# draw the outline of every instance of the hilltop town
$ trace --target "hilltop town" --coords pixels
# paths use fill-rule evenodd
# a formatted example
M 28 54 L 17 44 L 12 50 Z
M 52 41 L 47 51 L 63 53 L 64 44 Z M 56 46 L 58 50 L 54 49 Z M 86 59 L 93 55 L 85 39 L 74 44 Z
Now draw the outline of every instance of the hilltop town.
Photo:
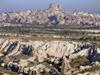
M 0 21 L 8 22 L 23 23 L 39 24 L 55 25 L 78 25 L 83 24 L 81 25 L 96 26 L 100 26 L 100 14 L 92 13 L 85 12 L 81 12 L 77 10 L 76 10 L 73 12 L 69 12 L 65 11 L 61 8 L 61 4 L 58 5 L 58 7 L 55 3 L 51 3 L 49 6 L 49 8 L 45 10 L 39 10 L 27 11 L 29 10 L 16 12 L 6 13 L 0 13 Z

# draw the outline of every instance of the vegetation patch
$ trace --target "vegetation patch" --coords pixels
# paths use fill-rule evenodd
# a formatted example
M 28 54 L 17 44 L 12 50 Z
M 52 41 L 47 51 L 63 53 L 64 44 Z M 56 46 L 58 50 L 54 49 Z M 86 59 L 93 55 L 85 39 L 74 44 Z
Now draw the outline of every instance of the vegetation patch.
M 47 57 L 50 58 L 50 56 L 51 55 L 47 54 Z
M 94 67 L 90 67 L 92 68 L 85 69 L 79 72 L 80 73 L 90 72 L 94 72 L 100 70 L 100 67 L 96 66 Z
M 44 68 L 42 74 L 43 75 L 47 75 L 48 74 Z
M 0 75 L 3 75 L 3 73 L 0 73 Z
M 5 73 L 12 75 L 17 75 L 15 72 L 11 71 L 6 71 Z
M 58 60 L 61 64 L 63 60 L 63 58 L 61 58 Z
M 78 57 L 72 60 L 71 63 L 70 63 L 73 68 L 79 68 L 80 65 L 84 65 L 88 62 L 86 61 L 90 61 L 89 60 L 87 56 L 78 56 Z

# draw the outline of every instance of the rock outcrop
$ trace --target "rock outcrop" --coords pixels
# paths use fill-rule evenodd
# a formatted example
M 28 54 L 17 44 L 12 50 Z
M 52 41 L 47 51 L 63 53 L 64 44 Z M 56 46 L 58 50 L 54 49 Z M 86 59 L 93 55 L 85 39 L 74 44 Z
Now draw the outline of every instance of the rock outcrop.
M 23 68 L 24 67 L 20 66 L 18 68 L 18 73 L 22 73 L 23 72 Z
M 62 11 L 61 6 L 61 4 L 58 5 L 58 6 L 54 3 L 50 3 L 49 8 L 48 10 L 51 11 Z
M 69 59 L 72 59 L 76 57 L 81 55 L 84 56 L 90 56 L 90 58 L 93 54 L 93 48 L 91 44 L 88 45 L 87 43 L 85 46 L 84 42 L 82 45 L 82 43 L 72 42 L 71 43 L 67 41 L 49 41 L 51 42 L 47 41 L 32 41 L 25 43 L 27 42 L 23 42 L 16 40 L 8 40 L 8 43 L 4 44 L 1 44 L 1 48 L 4 47 L 2 51 L 7 52 L 7 56 L 13 56 L 21 54 L 21 53 L 32 56 L 33 57 L 39 57 L 39 59 L 46 58 L 47 58 L 47 54 L 49 54 L 51 56 L 57 57 L 61 57 L 65 54 L 67 56 L 69 56 Z M 5 39 L 1 39 L 5 42 L 2 43 L 6 42 Z M 82 48 L 83 47 L 85 48 Z
M 37 74 L 38 75 L 38 73 L 42 73 L 43 71 L 43 70 L 54 75 L 59 74 L 60 69 L 62 73 L 69 75 L 73 75 L 77 73 L 79 73 L 80 72 L 75 69 L 76 67 L 73 68 L 72 64 L 70 63 L 74 61 L 75 60 L 72 59 L 79 57 L 77 56 L 85 56 L 86 59 L 83 59 L 87 62 L 82 61 L 82 62 L 83 64 L 80 63 L 80 61 L 75 61 L 76 62 L 80 64 L 78 67 L 80 67 L 80 71 L 87 69 L 93 68 L 95 67 L 99 68 L 100 66 L 99 58 L 100 54 L 100 48 L 94 46 L 90 43 L 83 42 L 65 41 L 35 41 L 23 42 L 21 40 L 17 40 L 15 39 L 11 40 L 11 39 L 7 41 L 7 39 L 0 39 L 0 46 L 1 52 L 7 52 L 4 61 L 2 61 L 1 60 L 0 65 L 4 67 L 6 65 L 7 65 L 7 69 L 10 69 L 16 72 L 21 73 L 25 73 L 25 74 L 29 73 L 31 75 Z M 10 60 L 11 56 L 13 57 L 11 58 L 15 57 L 20 54 L 21 56 L 21 53 L 23 53 L 22 55 L 29 56 L 22 59 L 21 58 L 17 61 L 17 60 L 19 58 L 14 59 Z M 83 73 L 86 74 L 93 74 L 89 72 L 87 73 Z M 95 74 L 99 74 L 99 72 L 97 73 L 92 73 Z M 42 63 L 40 65 L 40 62 L 44 62 Z M 89 58 L 87 61 L 87 57 Z M 63 60 L 61 59 L 62 57 L 63 59 Z M 16 60 L 16 61 L 12 61 L 15 60 Z M 82 60 L 82 58 L 80 59 Z
M 71 70 L 71 66 L 68 61 L 66 57 L 64 56 L 63 55 L 63 60 L 61 68 L 61 72 L 64 73 L 68 71 L 70 68 Z

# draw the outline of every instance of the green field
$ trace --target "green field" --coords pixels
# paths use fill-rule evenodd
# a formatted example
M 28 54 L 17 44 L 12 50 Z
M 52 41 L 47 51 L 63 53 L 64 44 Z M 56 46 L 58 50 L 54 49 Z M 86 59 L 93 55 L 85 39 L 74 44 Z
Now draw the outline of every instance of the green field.
M 99 32 L 97 33 L 94 32 L 94 30 L 100 30 L 100 27 L 94 27 L 82 25 L 49 25 L 51 26 L 46 25 L 30 24 L 20 24 L 23 26 L 0 26 L 0 38 L 11 39 L 23 39 L 21 40 L 28 42 L 26 41 L 33 40 L 50 40 L 48 41 L 53 40 L 60 40 L 67 41 L 71 40 L 78 41 L 83 41 L 87 42 L 94 43 L 99 46 L 100 44 L 100 36 L 96 36 L 100 34 Z M 88 30 L 92 30 L 92 32 L 84 31 L 80 31 L 83 29 Z M 51 36 L 56 35 L 61 37 L 59 38 L 55 38 Z M 10 36 L 13 34 L 18 34 L 15 36 Z M 22 35 L 27 35 L 30 37 L 23 36 L 19 36 Z M 41 35 L 40 37 L 37 35 Z M 48 35 L 45 37 L 43 36 Z M 16 23 L 11 23 L 14 24 Z M 8 34 L 10 33 L 11 35 Z

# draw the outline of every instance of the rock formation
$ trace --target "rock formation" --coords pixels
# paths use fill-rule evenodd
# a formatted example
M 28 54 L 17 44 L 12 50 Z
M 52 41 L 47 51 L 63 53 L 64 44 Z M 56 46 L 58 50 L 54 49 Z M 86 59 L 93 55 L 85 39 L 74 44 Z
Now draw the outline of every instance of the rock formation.
M 35 73 L 37 72 L 36 71 L 32 71 L 32 69 L 29 74 L 30 75 L 39 75 Z
M 49 8 L 45 10 L 41 10 L 29 11 L 24 11 L 9 13 L 1 13 L 0 16 L 0 21 L 12 22 L 19 23 L 29 23 L 36 24 L 34 23 L 41 24 L 56 25 L 54 24 L 58 25 L 56 24 L 60 25 L 64 25 L 62 24 L 67 25 L 75 25 L 79 24 L 78 25 L 82 24 L 83 25 L 96 26 L 100 26 L 100 14 L 92 13 L 85 12 L 81 12 L 77 10 L 74 12 L 69 12 L 62 10 L 61 5 L 60 3 L 57 7 L 57 4 L 53 3 L 50 3 Z M 57 20 L 55 17 L 57 14 Z
M 72 59 L 80 55 L 87 56 L 92 56 L 93 54 L 93 48 L 95 47 L 92 47 L 91 43 L 89 47 L 86 43 L 86 47 L 85 49 L 81 47 L 84 46 L 85 48 L 84 43 L 82 44 L 81 42 L 80 44 L 75 42 L 69 43 L 71 42 L 65 41 L 49 41 L 51 42 L 47 41 L 31 41 L 27 43 L 18 41 L 19 40 L 9 40 L 4 46 L 4 44 L 3 45 L 1 41 L 0 45 L 1 43 L 1 48 L 3 47 L 5 48 L 1 51 L 3 51 L 7 52 L 7 56 L 13 56 L 21 54 L 21 53 L 32 56 L 33 57 L 39 57 L 40 59 L 40 56 L 42 60 L 42 58 L 46 58 L 48 53 L 50 56 L 61 57 L 62 57 L 64 53 L 66 56 L 69 56 L 69 59 Z M 5 39 L 1 39 L 3 40 L 3 43 L 6 42 Z
M 23 72 L 23 68 L 24 67 L 20 66 L 18 68 L 18 73 L 22 73 Z
M 58 68 L 61 69 L 61 72 L 68 75 L 73 75 L 77 73 L 79 73 L 79 71 L 78 71 L 72 67 L 71 68 L 72 63 L 70 66 L 71 61 L 73 61 L 73 59 L 78 57 L 79 56 L 86 56 L 85 58 L 89 57 L 92 60 L 85 60 L 88 62 L 78 66 L 79 68 L 80 66 L 80 71 L 82 70 L 89 69 L 95 67 L 99 68 L 100 66 L 100 48 L 96 47 L 89 43 L 69 41 L 35 41 L 23 42 L 20 40 L 15 40 L 17 39 L 12 40 L 0 39 L 0 48 L 2 48 L 1 51 L 3 51 L 7 52 L 7 55 L 6 55 L 4 60 L 0 62 L 1 66 L 3 66 L 3 68 L 6 64 L 9 70 L 10 69 L 16 72 L 21 73 L 25 73 L 25 74 L 29 73 L 31 75 L 37 75 L 42 72 L 45 71 L 52 74 L 53 75 L 59 74 L 60 73 L 58 69 Z M 26 55 L 26 56 L 30 56 L 29 58 L 21 59 L 21 56 L 20 59 L 18 61 L 14 59 L 14 61 L 10 60 L 11 59 L 7 56 L 15 56 L 20 54 L 22 53 Z M 43 63 L 40 64 L 40 62 L 43 62 L 44 60 L 47 64 Z M 92 74 L 99 74 L 99 72 L 95 73 Z M 61 57 L 62 58 L 63 56 L 63 61 L 62 61 Z M 90 72 L 87 74 L 91 74 Z M 47 65 L 49 64 L 50 64 L 51 65 Z M 16 59 L 18 59 L 17 57 Z M 79 63 L 80 65 L 80 62 Z
M 49 8 L 50 9 L 51 7 L 52 10 L 56 10 L 58 8 L 56 4 L 54 3 L 50 3 Z
M 54 3 L 50 3 L 49 8 L 48 10 L 51 11 L 61 11 L 62 9 L 61 8 L 61 4 L 58 5 L 58 6 Z
M 93 64 L 93 66 L 99 66 L 100 68 L 100 63 L 97 61 L 96 60 Z
M 5 56 L 4 63 L 8 63 L 10 60 L 11 59 L 7 56 Z
M 66 57 L 64 56 L 63 55 L 63 60 L 61 68 L 61 73 L 65 73 L 66 72 L 70 69 L 71 69 L 71 67 Z

